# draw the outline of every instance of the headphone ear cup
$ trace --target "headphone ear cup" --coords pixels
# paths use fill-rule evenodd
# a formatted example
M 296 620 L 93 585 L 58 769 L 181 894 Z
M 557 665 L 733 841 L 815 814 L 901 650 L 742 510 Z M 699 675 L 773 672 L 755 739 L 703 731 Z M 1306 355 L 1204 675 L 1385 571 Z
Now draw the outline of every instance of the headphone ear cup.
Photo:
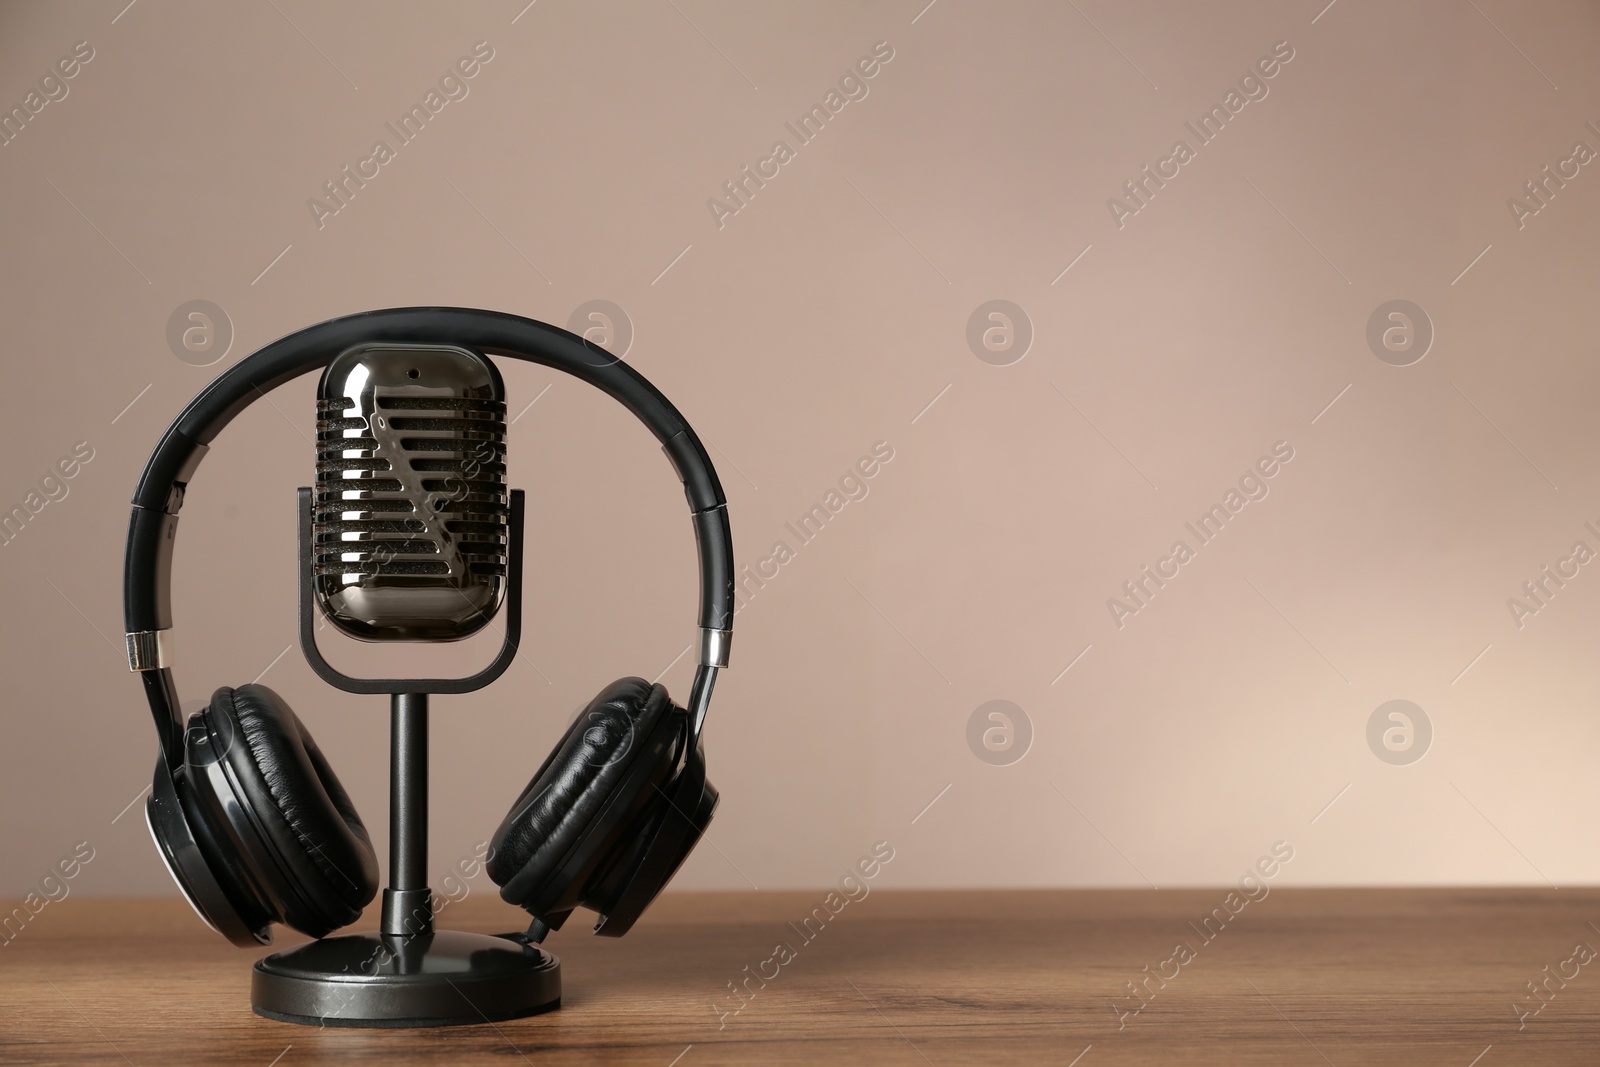
M 703 755 L 693 753 L 683 769 L 652 803 L 614 855 L 610 866 L 587 888 L 584 903 L 602 915 L 594 930 L 600 936 L 623 937 L 664 888 L 700 840 L 713 816 L 720 792 L 706 779 Z
M 151 793 L 145 807 L 146 823 L 164 865 L 197 915 L 211 928 L 239 947 L 271 943 L 271 925 L 277 915 L 256 889 L 237 849 L 231 849 L 217 840 L 218 829 L 227 834 L 227 821 L 215 804 L 206 804 L 195 797 L 194 769 L 184 764 L 175 769 L 169 766 L 165 755 L 158 756 Z M 200 714 L 196 713 L 185 733 L 186 740 L 196 732 L 205 736 Z
M 611 683 L 594 698 L 568 729 L 518 798 L 493 836 L 486 871 L 501 888 L 501 898 L 527 910 L 553 928 L 583 899 L 588 883 L 607 866 L 656 793 L 668 783 L 682 748 L 687 715 L 672 703 L 664 688 L 631 676 Z
M 284 700 L 269 687 L 251 684 L 234 689 L 220 687 L 201 716 L 217 750 L 211 754 L 238 801 L 237 836 L 254 855 L 266 897 L 275 902 L 276 919 L 314 938 L 355 921 L 378 888 L 378 863 L 367 832 L 348 795 L 314 740 Z

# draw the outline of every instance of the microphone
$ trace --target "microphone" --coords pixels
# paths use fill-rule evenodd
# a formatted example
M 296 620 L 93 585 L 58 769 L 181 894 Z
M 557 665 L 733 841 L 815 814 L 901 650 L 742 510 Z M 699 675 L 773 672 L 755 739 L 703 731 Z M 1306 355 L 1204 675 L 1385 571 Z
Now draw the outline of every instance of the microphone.
M 508 552 L 504 385 L 497 369 L 484 356 L 461 348 L 375 344 L 355 347 L 334 358 L 321 377 L 317 406 L 317 470 L 312 529 L 315 597 L 325 617 L 342 632 L 361 641 L 455 641 L 469 636 L 488 624 L 504 600 Z

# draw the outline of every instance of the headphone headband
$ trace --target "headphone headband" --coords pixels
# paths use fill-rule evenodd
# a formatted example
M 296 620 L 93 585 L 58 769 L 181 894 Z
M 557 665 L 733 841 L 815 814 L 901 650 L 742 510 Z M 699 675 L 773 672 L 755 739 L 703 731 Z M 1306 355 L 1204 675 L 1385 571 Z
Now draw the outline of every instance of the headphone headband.
M 130 670 L 140 671 L 163 734 L 178 720 L 177 700 L 159 634 L 171 627 L 170 589 L 173 537 L 186 486 L 212 441 L 235 416 L 267 390 L 322 367 L 346 349 L 361 343 L 451 344 L 477 349 L 486 354 L 522 359 L 561 370 L 600 389 L 627 407 L 658 439 L 683 484 L 695 526 L 700 576 L 701 675 L 726 664 L 734 609 L 734 575 L 730 530 L 722 487 L 703 445 L 673 405 L 637 371 L 604 349 L 557 327 L 518 316 L 486 310 L 436 307 L 384 309 L 337 318 L 298 331 L 265 346 L 223 372 L 187 405 L 163 436 L 146 465 L 135 492 L 125 561 L 124 596 L 126 637 Z

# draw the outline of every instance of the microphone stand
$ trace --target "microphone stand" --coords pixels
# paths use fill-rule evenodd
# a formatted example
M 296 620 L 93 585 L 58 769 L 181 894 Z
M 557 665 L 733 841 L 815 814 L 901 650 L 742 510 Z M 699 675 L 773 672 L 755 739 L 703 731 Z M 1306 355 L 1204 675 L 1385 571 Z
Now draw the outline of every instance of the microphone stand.
M 429 694 L 425 693 L 393 693 L 391 699 L 390 836 L 389 886 L 384 890 L 380 931 L 390 937 L 420 936 L 433 933 L 431 894 L 426 875 L 427 851 Z
M 476 675 L 455 679 L 366 679 L 349 677 L 328 664 L 315 643 L 312 490 L 298 489 L 300 644 L 308 663 L 323 680 L 346 692 L 389 695 L 391 704 L 389 885 L 384 889 L 379 930 L 324 938 L 258 960 L 252 974 L 252 1006 L 256 1013 L 277 1020 L 313 1025 L 383 1028 L 477 1024 L 532 1015 L 560 1007 L 560 962 L 556 956 L 528 942 L 523 932 L 489 935 L 435 929 L 427 875 L 428 737 L 430 693 L 471 693 L 501 676 L 515 657 L 521 634 L 524 492 L 512 489 L 510 499 L 505 638 L 495 659 Z

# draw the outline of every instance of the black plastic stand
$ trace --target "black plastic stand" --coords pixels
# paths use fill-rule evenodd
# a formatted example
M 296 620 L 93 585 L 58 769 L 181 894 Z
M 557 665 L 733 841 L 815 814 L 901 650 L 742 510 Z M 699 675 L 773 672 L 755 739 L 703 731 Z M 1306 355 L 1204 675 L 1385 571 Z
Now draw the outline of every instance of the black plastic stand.
M 379 931 L 320 939 L 257 961 L 252 978 L 252 1007 L 257 1014 L 280 1021 L 346 1027 L 391 1028 L 473 1024 L 523 1017 L 560 1007 L 560 961 L 519 934 L 492 935 L 434 930 L 430 888 L 427 884 L 428 692 L 468 692 L 481 687 L 501 674 L 515 654 L 520 629 L 523 493 L 511 491 L 506 640 L 491 666 L 468 679 L 381 680 L 349 678 L 328 665 L 316 648 L 312 615 L 312 562 L 310 490 L 300 489 L 300 599 L 302 648 L 317 673 L 336 687 L 354 692 L 388 692 L 391 697 L 391 774 L 389 886 L 384 889 Z

